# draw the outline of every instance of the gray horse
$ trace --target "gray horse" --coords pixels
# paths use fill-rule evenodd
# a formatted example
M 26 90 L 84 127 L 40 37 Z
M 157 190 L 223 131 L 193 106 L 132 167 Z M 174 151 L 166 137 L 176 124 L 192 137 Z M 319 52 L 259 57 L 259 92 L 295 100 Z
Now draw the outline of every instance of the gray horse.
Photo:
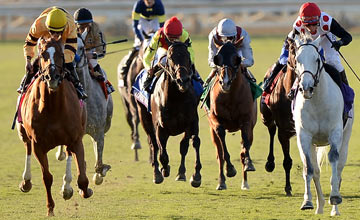
M 93 178 L 94 183 L 98 185 L 102 183 L 107 171 L 110 170 L 111 166 L 103 163 L 104 137 L 106 132 L 110 129 L 112 116 L 113 112 L 113 103 L 111 94 L 109 94 L 106 100 L 101 87 L 97 80 L 92 78 L 89 71 L 88 65 L 88 61 L 86 57 L 85 51 L 84 44 L 81 38 L 78 38 L 78 47 L 77 54 L 81 57 L 80 61 L 76 64 L 76 68 L 79 78 L 85 89 L 85 91 L 88 96 L 89 97 L 85 100 L 85 104 L 87 112 L 86 134 L 90 135 L 93 143 L 94 151 L 96 160 L 95 169 L 95 174 Z M 63 146 L 60 146 L 56 154 L 57 160 L 63 160 L 65 157 L 64 149 Z M 105 77 L 106 77 L 105 71 L 104 73 Z

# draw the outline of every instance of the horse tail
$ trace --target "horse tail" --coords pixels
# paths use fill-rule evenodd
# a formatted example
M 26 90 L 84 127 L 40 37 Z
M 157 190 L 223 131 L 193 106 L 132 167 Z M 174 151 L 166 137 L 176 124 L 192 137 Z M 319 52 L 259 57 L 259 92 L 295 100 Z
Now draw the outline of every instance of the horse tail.
M 325 162 L 328 167 L 329 164 L 329 160 L 328 162 L 327 154 L 329 150 L 329 146 L 324 146 L 322 147 L 318 147 L 316 148 L 317 156 L 317 162 L 320 169 L 320 171 L 322 166 Z

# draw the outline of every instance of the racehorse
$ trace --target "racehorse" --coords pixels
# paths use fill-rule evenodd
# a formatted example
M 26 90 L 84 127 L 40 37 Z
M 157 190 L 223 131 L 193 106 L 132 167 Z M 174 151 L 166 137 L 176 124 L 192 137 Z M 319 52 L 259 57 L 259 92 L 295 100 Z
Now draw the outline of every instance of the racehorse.
M 138 161 L 138 149 L 142 149 L 139 137 L 138 125 L 139 123 L 139 117 L 136 102 L 133 95 L 131 93 L 132 86 L 134 82 L 136 77 L 144 67 L 142 58 L 146 47 L 150 41 L 151 37 L 154 33 L 151 33 L 148 38 L 145 38 L 137 55 L 133 60 L 130 66 L 127 74 L 125 79 L 122 78 L 125 78 L 121 75 L 122 69 L 129 55 L 125 56 L 118 65 L 117 70 L 118 83 L 118 87 L 122 100 L 127 122 L 131 129 L 131 134 L 132 144 L 131 149 L 135 149 L 135 161 Z
M 216 190 L 222 190 L 226 189 L 225 178 L 223 168 L 226 160 L 226 176 L 231 177 L 236 176 L 236 170 L 230 160 L 230 155 L 227 149 L 225 140 L 226 130 L 230 132 L 235 132 L 241 129 L 242 143 L 242 150 L 240 155 L 243 168 L 242 175 L 243 173 L 242 189 L 249 189 L 247 178 L 247 171 L 255 171 L 255 167 L 253 166 L 249 151 L 253 141 L 253 129 L 256 123 L 257 112 L 256 101 L 254 101 L 249 84 L 241 67 L 241 59 L 237 54 L 237 48 L 242 44 L 243 37 L 233 44 L 229 42 L 223 43 L 214 38 L 214 44 L 220 49 L 214 58 L 214 62 L 218 68 L 215 80 L 210 92 L 210 108 L 207 115 L 210 126 L 210 130 L 212 141 L 217 150 L 217 157 L 219 165 L 219 183 Z
M 107 171 L 110 170 L 111 166 L 103 163 L 104 137 L 106 132 L 110 129 L 113 110 L 113 102 L 111 94 L 104 95 L 104 91 L 97 80 L 91 77 L 88 65 L 88 60 L 85 51 L 83 40 L 78 36 L 78 46 L 77 53 L 81 59 L 76 64 L 76 69 L 80 80 L 85 89 L 85 91 L 88 95 L 88 97 L 85 101 L 85 105 L 87 113 L 87 117 L 85 133 L 91 136 L 93 144 L 96 161 L 95 166 L 95 173 L 93 179 L 94 183 L 98 185 L 102 183 Z M 64 158 L 63 146 L 59 146 L 57 154 L 58 161 Z
M 169 137 L 185 133 L 180 143 L 181 163 L 178 170 L 177 181 L 186 181 L 185 169 L 185 158 L 188 151 L 190 138 L 196 154 L 195 168 L 195 172 L 191 177 L 190 182 L 193 187 L 199 187 L 201 184 L 201 176 L 200 171 L 202 167 L 200 160 L 200 143 L 198 122 L 199 122 L 197 107 L 200 98 L 196 94 L 191 80 L 193 75 L 191 64 L 190 55 L 187 49 L 188 44 L 179 42 L 175 42 L 169 46 L 166 57 L 166 63 L 164 67 L 161 63 L 157 64 L 163 71 L 156 84 L 150 101 L 151 109 L 151 114 L 141 102 L 137 101 L 138 109 L 141 123 L 148 136 L 148 140 L 151 146 L 152 160 L 152 164 L 154 171 L 153 183 L 159 184 L 163 182 L 164 177 L 168 177 L 170 173 L 169 159 L 166 148 L 167 141 Z M 162 165 L 161 172 L 159 170 L 159 166 L 157 154 L 160 149 L 160 161 Z
M 273 87 L 272 93 L 262 97 L 260 103 L 260 111 L 263 124 L 267 127 L 270 137 L 269 153 L 265 167 L 266 171 L 271 172 L 275 169 L 273 148 L 274 144 L 274 136 L 278 127 L 278 138 L 280 142 L 284 156 L 283 165 L 285 172 L 286 180 L 285 191 L 287 196 L 292 196 L 291 192 L 292 190 L 290 180 L 290 173 L 292 166 L 292 160 L 290 154 L 290 138 L 296 135 L 291 107 L 291 101 L 288 96 L 288 95 L 295 80 L 296 76 L 294 69 L 295 65 L 294 61 L 295 57 L 295 50 L 293 42 L 289 42 L 290 47 L 289 50 L 289 57 L 287 66 L 285 72 L 280 73 L 277 82 Z M 266 74 L 267 78 L 270 75 L 271 67 Z
M 351 116 L 344 125 L 343 118 L 344 102 L 340 88 L 336 84 L 331 78 L 324 68 L 324 64 L 319 53 L 319 47 L 322 39 L 319 37 L 313 41 L 310 39 L 300 39 L 297 35 L 295 42 L 297 47 L 296 56 L 296 72 L 299 79 L 299 91 L 296 96 L 294 114 L 295 127 L 297 135 L 297 142 L 300 154 L 303 164 L 303 175 L 305 183 L 305 187 L 304 200 L 301 209 L 313 209 L 312 198 L 310 187 L 310 180 L 314 179 L 317 197 L 317 208 L 315 213 L 323 214 L 323 208 L 325 202 L 321 188 L 320 181 L 320 170 L 317 162 L 316 147 L 330 144 L 330 150 L 328 154 L 328 158 L 332 169 L 331 184 L 331 190 L 329 202 L 333 207 L 330 215 L 340 215 L 337 205 L 343 201 L 339 191 L 341 182 L 341 174 L 346 162 L 348 149 L 348 145 L 352 129 L 353 119 Z M 353 110 L 351 110 L 349 116 L 353 115 Z
M 86 164 L 84 158 L 84 150 L 82 140 L 85 131 L 86 115 L 86 111 L 79 101 L 74 87 L 71 82 L 65 79 L 63 45 L 60 40 L 49 39 L 47 40 L 42 40 L 42 45 L 39 52 L 39 61 L 40 75 L 29 87 L 22 99 L 20 112 L 22 123 L 17 122 L 17 128 L 20 139 L 24 142 L 27 154 L 23 176 L 23 180 L 19 187 L 23 192 L 27 192 L 32 188 L 30 164 L 32 149 L 40 164 L 43 175 L 43 180 L 47 194 L 47 200 L 48 216 L 54 216 L 53 212 L 55 204 L 52 197 L 51 188 L 53 177 L 50 172 L 48 163 L 47 152 L 59 145 L 66 145 L 68 154 L 68 162 L 64 179 L 64 184 L 62 188 L 64 199 L 69 199 L 72 195 L 73 191 L 70 185 L 71 177 L 71 159 L 74 155 L 78 170 L 78 185 L 80 189 L 80 194 L 83 198 L 87 198 L 91 196 L 93 192 L 88 186 L 89 181 L 86 175 Z

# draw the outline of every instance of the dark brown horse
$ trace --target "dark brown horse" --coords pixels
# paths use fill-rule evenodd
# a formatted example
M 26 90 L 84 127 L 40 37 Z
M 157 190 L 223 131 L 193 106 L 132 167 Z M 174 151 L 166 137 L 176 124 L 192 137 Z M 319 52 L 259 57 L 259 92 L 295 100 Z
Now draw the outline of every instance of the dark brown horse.
M 193 187 L 199 187 L 201 184 L 201 176 L 200 172 L 201 168 L 199 148 L 200 148 L 199 128 L 198 125 L 199 120 L 197 111 L 197 107 L 199 100 L 192 85 L 191 79 L 193 74 L 191 66 L 190 55 L 187 49 L 187 44 L 178 42 L 172 44 L 168 49 L 166 67 L 160 65 L 164 72 L 160 77 L 156 84 L 151 100 L 151 113 L 148 112 L 144 105 L 137 101 L 140 115 L 140 120 L 148 136 L 148 140 L 152 150 L 152 165 L 154 169 L 154 183 L 158 184 L 163 182 L 163 177 L 168 177 L 170 173 L 169 158 L 166 150 L 166 146 L 169 136 L 173 136 L 185 133 L 183 138 L 180 143 L 181 163 L 178 170 L 177 181 L 186 181 L 185 170 L 185 158 L 188 151 L 189 144 L 189 140 L 192 139 L 192 143 L 196 153 L 195 172 L 191 177 L 190 182 Z M 160 149 L 160 161 L 162 165 L 161 173 L 159 169 L 157 154 Z
M 31 188 L 31 174 L 30 167 L 31 149 L 40 163 L 43 175 L 43 180 L 47 194 L 47 200 L 48 216 L 52 216 L 55 204 L 52 197 L 51 188 L 53 177 L 49 171 L 47 152 L 59 145 L 66 145 L 68 154 L 68 163 L 71 163 L 71 157 L 74 156 L 78 170 L 78 184 L 81 196 L 87 198 L 92 195 L 92 191 L 88 186 L 89 181 L 86 175 L 86 164 L 84 158 L 84 150 L 82 140 L 84 133 L 86 118 L 86 112 L 80 103 L 74 87 L 71 82 L 65 79 L 63 45 L 60 41 L 55 41 L 54 39 L 42 40 L 42 46 L 39 53 L 39 61 L 40 75 L 28 89 L 23 99 L 21 107 L 21 113 L 22 123 L 17 123 L 17 127 L 20 139 L 24 142 L 27 155 L 26 164 L 23 176 L 23 180 L 20 186 L 21 191 L 28 192 Z M 72 195 L 72 189 L 69 185 L 71 178 L 71 168 L 67 167 L 66 174 L 64 178 L 63 195 L 64 199 L 69 199 Z
M 291 110 L 291 100 L 287 97 L 295 80 L 296 76 L 294 69 L 295 66 L 294 61 L 294 45 L 289 41 L 290 46 L 289 51 L 289 60 L 285 71 L 279 73 L 279 77 L 270 95 L 266 96 L 262 96 L 260 104 L 260 110 L 263 123 L 267 126 L 270 137 L 270 147 L 265 168 L 268 172 L 272 172 L 275 167 L 273 149 L 275 132 L 278 127 L 278 138 L 281 145 L 284 157 L 283 166 L 285 171 L 286 179 L 285 191 L 287 196 L 292 196 L 291 192 L 292 190 L 290 182 L 290 171 L 292 167 L 292 160 L 290 154 L 290 138 L 296 134 L 294 126 L 293 116 Z M 265 78 L 269 76 L 271 69 L 266 72 Z
M 256 123 L 257 108 L 251 92 L 250 85 L 241 67 L 241 59 L 237 54 L 237 48 L 241 45 L 243 38 L 239 39 L 235 44 L 228 42 L 224 44 L 214 38 L 215 45 L 220 49 L 214 58 L 214 62 L 218 68 L 215 80 L 210 92 L 210 109 L 207 116 L 210 124 L 210 131 L 213 143 L 216 147 L 217 151 L 217 157 L 219 165 L 219 183 L 217 187 L 218 190 L 226 189 L 225 178 L 223 170 L 224 166 L 224 162 L 226 162 L 226 176 L 231 177 L 236 176 L 236 170 L 230 160 L 230 155 L 227 149 L 225 140 L 226 130 L 230 132 L 235 132 L 241 129 L 242 145 L 242 150 L 240 155 L 243 168 L 243 176 L 242 189 L 248 189 L 247 176 L 247 171 L 256 171 L 251 161 L 249 152 L 253 141 L 253 129 Z

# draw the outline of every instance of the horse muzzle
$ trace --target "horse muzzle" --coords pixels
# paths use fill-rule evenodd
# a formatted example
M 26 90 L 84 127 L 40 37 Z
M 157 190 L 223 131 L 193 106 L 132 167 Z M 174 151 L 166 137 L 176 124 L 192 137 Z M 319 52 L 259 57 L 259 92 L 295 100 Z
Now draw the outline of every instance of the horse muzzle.
M 56 90 L 59 86 L 61 82 L 61 76 L 58 74 L 54 74 L 54 75 L 52 78 L 51 76 L 47 74 L 48 75 L 44 75 L 43 79 L 46 83 L 49 89 L 52 90 Z
M 314 88 L 312 87 L 307 88 L 309 89 L 305 89 L 301 87 L 300 86 L 299 90 L 302 94 L 305 99 L 311 99 L 313 95 L 313 92 Z
M 187 77 L 183 79 L 178 79 L 177 78 L 176 83 L 180 92 L 182 92 L 182 93 L 187 91 L 191 85 L 191 81 L 189 77 Z

